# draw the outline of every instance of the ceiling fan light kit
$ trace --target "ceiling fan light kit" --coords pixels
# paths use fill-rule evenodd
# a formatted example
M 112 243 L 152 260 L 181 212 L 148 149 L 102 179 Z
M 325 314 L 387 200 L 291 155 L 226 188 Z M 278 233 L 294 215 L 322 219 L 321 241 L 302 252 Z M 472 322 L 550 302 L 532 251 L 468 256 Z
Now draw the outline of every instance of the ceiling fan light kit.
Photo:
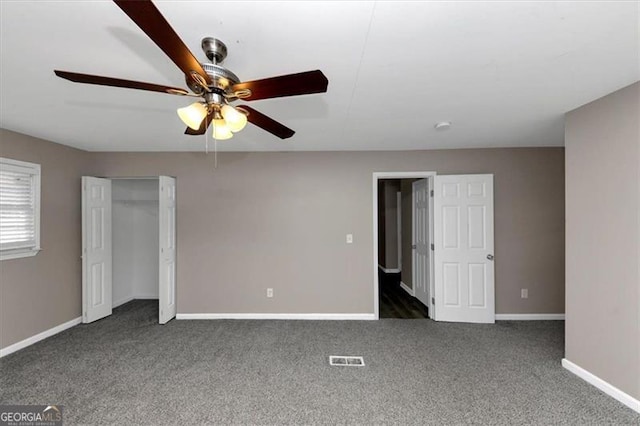
M 247 122 L 247 115 L 239 110 L 230 105 L 226 104 L 221 109 L 221 113 L 227 125 L 232 132 L 239 132 L 246 126 Z
M 213 134 L 214 139 L 221 140 L 225 140 L 233 138 L 233 134 L 227 125 L 224 119 L 214 119 L 213 126 L 212 124 L 213 130 L 212 136 Z
M 177 111 L 177 113 L 180 118 L 186 125 L 196 131 L 199 128 L 202 121 L 207 115 L 207 108 L 202 102 L 196 102 L 186 107 L 180 108 Z
M 117 6 L 121 8 L 184 73 L 186 83 L 192 93 L 184 89 L 148 83 L 55 70 L 55 75 L 73 82 L 152 91 L 182 96 L 200 97 L 200 101 L 178 109 L 177 114 L 187 127 L 184 134 L 193 135 L 203 135 L 211 124 L 213 128 L 213 137 L 218 140 L 225 140 L 233 137 L 233 133 L 241 131 L 249 122 L 282 139 L 290 138 L 296 132 L 246 105 L 235 107 L 230 104 L 240 99 L 246 101 L 327 92 L 328 80 L 320 70 L 291 74 L 258 80 L 243 82 L 232 72 L 221 65 L 227 55 L 227 46 L 221 41 L 212 37 L 202 39 L 201 48 L 211 63 L 200 63 L 182 41 L 150 0 L 114 0 Z

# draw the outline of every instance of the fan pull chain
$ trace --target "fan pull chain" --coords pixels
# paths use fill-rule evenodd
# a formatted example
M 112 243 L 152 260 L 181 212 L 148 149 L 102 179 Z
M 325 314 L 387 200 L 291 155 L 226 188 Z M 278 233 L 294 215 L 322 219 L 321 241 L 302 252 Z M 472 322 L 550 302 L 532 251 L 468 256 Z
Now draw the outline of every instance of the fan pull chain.
M 217 148 L 217 140 L 214 136 L 213 141 L 214 139 L 214 170 L 217 169 L 218 165 Z M 209 155 L 209 138 L 208 134 L 205 134 L 205 154 Z

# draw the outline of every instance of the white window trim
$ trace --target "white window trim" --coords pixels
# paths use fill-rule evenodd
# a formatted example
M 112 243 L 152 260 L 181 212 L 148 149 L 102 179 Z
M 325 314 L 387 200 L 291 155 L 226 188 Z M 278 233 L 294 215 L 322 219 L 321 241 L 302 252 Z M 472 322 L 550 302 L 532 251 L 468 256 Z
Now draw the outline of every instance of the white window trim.
M 40 201 L 41 189 L 41 168 L 40 164 L 33 163 L 0 157 L 0 168 L 6 168 L 10 169 L 15 167 L 23 169 L 28 169 L 34 174 L 34 190 L 35 194 L 34 199 L 35 247 L 19 248 L 0 250 L 0 261 L 35 256 L 41 250 L 40 243 L 40 209 L 41 205 Z

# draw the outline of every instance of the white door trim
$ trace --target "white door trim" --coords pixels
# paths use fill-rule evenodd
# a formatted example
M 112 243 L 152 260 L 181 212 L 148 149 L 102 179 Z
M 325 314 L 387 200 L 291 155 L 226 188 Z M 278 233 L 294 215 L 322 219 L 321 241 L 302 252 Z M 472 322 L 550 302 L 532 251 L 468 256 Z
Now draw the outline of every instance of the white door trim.
M 429 204 L 429 239 L 428 241 L 430 248 L 434 246 L 435 224 L 435 217 L 434 212 L 435 206 L 433 194 L 434 194 L 435 176 L 428 178 Z M 430 318 L 435 320 L 435 305 L 434 301 L 435 287 L 435 262 L 434 250 L 430 250 L 429 260 L 429 309 L 428 313 Z
M 401 198 L 401 191 L 397 191 L 396 196 L 397 232 L 397 268 L 401 273 L 402 269 L 402 221 L 401 217 L 402 213 Z
M 372 208 L 373 224 L 373 267 L 372 265 L 374 280 L 374 318 L 379 320 L 379 291 L 378 268 L 379 259 L 378 258 L 378 197 L 377 188 L 379 179 L 407 179 L 414 178 L 418 179 L 431 177 L 437 174 L 433 171 L 411 171 L 409 172 L 373 172 L 372 177 L 372 186 L 373 204 Z

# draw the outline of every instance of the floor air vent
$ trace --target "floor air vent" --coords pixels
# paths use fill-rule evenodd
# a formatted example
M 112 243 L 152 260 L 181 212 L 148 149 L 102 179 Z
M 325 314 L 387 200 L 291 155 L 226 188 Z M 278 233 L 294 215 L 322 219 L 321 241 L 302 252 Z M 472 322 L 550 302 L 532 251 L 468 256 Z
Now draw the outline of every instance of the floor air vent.
M 330 365 L 335 366 L 365 366 L 364 362 L 363 357 L 359 356 L 329 356 Z

